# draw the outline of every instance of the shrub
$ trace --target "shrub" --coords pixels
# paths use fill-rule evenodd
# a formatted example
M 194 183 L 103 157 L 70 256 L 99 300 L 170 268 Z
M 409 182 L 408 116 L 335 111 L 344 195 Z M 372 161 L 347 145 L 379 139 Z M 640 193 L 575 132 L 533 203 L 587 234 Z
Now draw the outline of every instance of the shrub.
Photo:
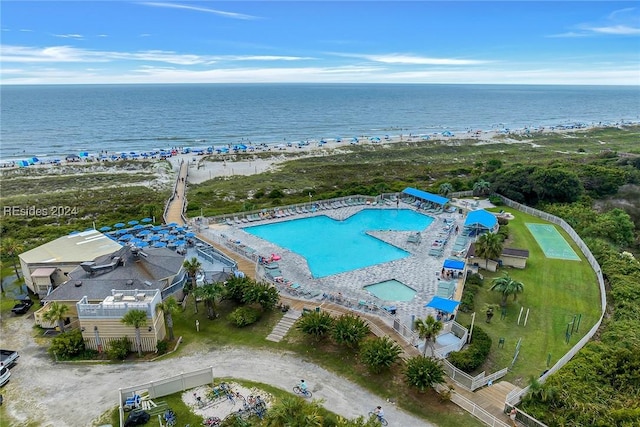
M 466 280 L 461 299 L 460 308 L 461 311 L 467 313 L 474 311 L 474 305 L 475 297 L 478 291 L 483 283 L 483 278 L 479 274 L 475 273 L 468 276 Z
M 503 204 L 502 199 L 500 196 L 494 195 L 492 195 L 488 198 L 491 203 L 496 206 L 499 206 Z
M 408 360 L 406 363 L 404 372 L 405 376 L 405 380 L 409 385 L 418 388 L 422 393 L 433 386 L 433 385 L 445 382 L 445 374 L 440 362 L 436 359 L 421 356 L 417 356 Z
M 509 220 L 506 218 L 502 217 L 498 217 L 497 219 L 499 226 L 505 226 L 509 224 Z
M 126 336 L 124 337 L 110 341 L 106 352 L 108 357 L 113 360 L 124 360 L 129 354 L 131 345 L 128 338 Z
M 379 373 L 395 364 L 399 358 L 399 356 L 402 352 L 402 348 L 396 343 L 386 336 L 367 339 L 362 343 L 360 356 L 362 361 L 369 369 L 372 373 Z
M 85 347 L 81 332 L 78 328 L 73 330 L 68 331 L 61 334 L 52 339 L 52 343 L 48 350 L 49 354 L 59 359 L 68 360 L 78 356 L 85 352 Z
M 226 318 L 237 327 L 243 327 L 255 323 L 260 317 L 260 312 L 254 308 L 248 307 L 239 307 L 229 314 L 230 315 Z
M 158 354 L 164 354 L 167 352 L 169 344 L 168 345 L 168 341 L 164 340 L 160 341 L 158 341 L 156 346 Z
M 478 326 L 475 326 L 473 332 L 471 344 L 464 350 L 450 353 L 448 359 L 453 365 L 465 372 L 470 373 L 482 365 L 486 360 L 491 349 L 492 341 L 488 334 Z M 469 324 L 466 328 L 470 328 Z

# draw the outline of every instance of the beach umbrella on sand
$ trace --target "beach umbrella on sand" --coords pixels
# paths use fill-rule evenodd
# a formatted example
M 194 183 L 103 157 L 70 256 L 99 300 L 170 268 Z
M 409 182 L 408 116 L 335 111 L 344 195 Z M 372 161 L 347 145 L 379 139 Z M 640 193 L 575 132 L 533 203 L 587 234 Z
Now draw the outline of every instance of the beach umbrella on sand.
M 151 236 L 149 240 L 154 242 L 159 241 L 160 241 L 162 237 L 158 235 L 155 235 Z
M 185 237 L 190 238 L 195 237 L 195 233 L 191 232 L 187 232 L 186 234 L 185 232 Z
M 146 236 L 150 234 L 152 232 L 149 230 L 143 230 L 137 234 L 140 236 Z
M 103 232 L 110 231 L 112 228 L 108 226 L 104 226 L 100 228 L 99 231 Z
M 167 224 L 167 226 L 172 227 L 176 227 L 179 225 L 175 222 L 170 222 L 172 223 Z
M 136 243 L 136 246 L 140 248 L 146 247 L 149 246 L 149 243 L 144 241 L 140 241 L 139 243 Z
M 144 226 L 140 224 L 135 224 L 137 225 L 134 225 L 133 229 L 135 230 L 139 230 L 144 228 Z
M 159 226 L 154 226 L 150 229 L 153 231 L 159 231 L 163 229 L 163 227 L 158 225 Z
M 125 241 L 133 239 L 135 237 L 131 234 L 125 234 L 121 236 L 120 235 L 119 240 Z
M 112 227 L 117 228 L 122 228 L 126 226 L 126 224 L 122 223 L 117 223 Z
M 133 225 L 131 226 L 139 224 L 139 221 L 135 220 L 132 220 L 128 222 L 128 225 Z
M 178 246 L 182 246 L 186 245 L 187 242 L 184 240 L 177 240 L 176 242 L 175 240 L 175 245 Z
M 146 217 L 148 218 L 144 218 L 140 221 L 143 223 L 150 223 L 154 221 L 152 220 L 154 219 Z
M 168 246 L 167 245 L 167 243 L 163 242 L 157 242 L 152 245 L 156 248 L 160 248 Z

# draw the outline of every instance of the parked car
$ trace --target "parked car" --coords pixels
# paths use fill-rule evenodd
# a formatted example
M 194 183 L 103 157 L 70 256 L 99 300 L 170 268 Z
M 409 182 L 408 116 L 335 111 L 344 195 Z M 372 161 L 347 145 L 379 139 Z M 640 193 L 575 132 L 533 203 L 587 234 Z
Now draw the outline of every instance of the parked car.
M 23 299 L 17 300 L 17 302 L 12 309 L 12 313 L 19 315 L 27 313 L 33 304 L 33 301 L 29 298 L 25 298 Z
M 0 349 L 0 366 L 5 367 L 10 367 L 14 364 L 15 364 L 19 356 L 18 352 L 12 350 Z
M 0 386 L 4 386 L 9 380 L 11 374 L 10 370 L 6 367 L 4 367 L 4 366 L 0 368 Z
M 126 420 L 124 425 L 125 427 L 141 425 L 146 424 L 150 419 L 150 415 L 146 412 L 142 410 L 133 410 L 129 415 Z

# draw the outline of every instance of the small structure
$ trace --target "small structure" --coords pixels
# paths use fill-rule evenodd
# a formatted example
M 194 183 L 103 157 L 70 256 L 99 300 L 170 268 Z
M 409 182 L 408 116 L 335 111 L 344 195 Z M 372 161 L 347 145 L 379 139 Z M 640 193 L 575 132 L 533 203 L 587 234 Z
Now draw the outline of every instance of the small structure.
M 161 301 L 161 292 L 157 289 L 146 290 L 142 289 L 128 289 L 118 290 L 112 289 L 110 295 L 98 304 L 88 302 L 86 295 L 76 305 L 79 324 L 86 347 L 101 352 L 111 341 L 128 337 L 132 345 L 131 350 L 135 352 L 135 331 L 133 327 L 122 323 L 122 319 L 129 310 L 143 310 L 147 315 L 147 323 L 140 328 L 142 351 L 147 352 L 156 351 L 158 341 L 164 340 L 166 333 L 163 312 L 156 312 L 156 307 Z
M 442 209 L 449 202 L 448 198 L 437 195 L 424 191 L 409 187 L 404 189 L 402 193 L 409 196 L 422 201 L 431 203 L 440 206 Z
M 522 269 L 526 267 L 526 262 L 529 256 L 529 251 L 525 249 L 503 248 L 501 255 L 497 260 L 486 260 L 483 258 L 476 257 L 475 252 L 475 244 L 471 244 L 466 256 L 469 264 L 479 266 L 485 268 L 489 271 L 496 271 L 501 266 L 508 266 Z
M 472 211 L 468 214 L 464 224 L 465 229 L 468 229 L 474 236 L 485 232 L 495 232 L 498 228 L 498 221 L 495 215 L 492 214 L 485 210 L 480 210 Z

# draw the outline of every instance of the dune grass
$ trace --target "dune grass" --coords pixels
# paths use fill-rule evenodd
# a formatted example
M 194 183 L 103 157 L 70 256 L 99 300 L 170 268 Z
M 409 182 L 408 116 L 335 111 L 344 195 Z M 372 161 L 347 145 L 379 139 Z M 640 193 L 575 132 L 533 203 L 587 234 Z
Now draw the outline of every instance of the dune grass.
M 515 353 L 516 343 L 522 338 L 520 353 L 506 379 L 520 386 L 526 386 L 531 375 L 536 377 L 562 357 L 593 326 L 600 316 L 600 296 L 595 274 L 577 247 L 563 230 L 557 228 L 581 259 L 581 261 L 571 261 L 546 258 L 524 223 L 547 223 L 541 219 L 505 207 L 504 211 L 514 213 L 515 219 L 509 222 L 510 238 L 506 243 L 507 247 L 528 249 L 530 254 L 525 269 L 501 268 L 496 274 L 481 270 L 484 280 L 484 285 L 475 298 L 476 323 L 490 335 L 493 341 L 492 351 L 489 359 L 483 368 L 489 373 L 510 366 Z M 484 304 L 500 304 L 501 294 L 489 290 L 492 279 L 501 275 L 503 271 L 508 272 L 512 278 L 524 284 L 524 292 L 514 301 L 509 297 L 504 318 L 499 308 L 489 324 L 485 320 L 483 309 Z M 578 331 L 572 335 L 568 345 L 565 340 L 565 331 L 576 315 L 581 315 Z M 471 314 L 460 313 L 457 318 L 459 323 L 470 324 Z M 501 337 L 505 340 L 503 349 L 498 346 Z M 527 310 L 529 310 L 527 325 L 523 326 Z M 516 324 L 522 307 L 520 326 Z M 549 354 L 551 362 L 547 365 Z

